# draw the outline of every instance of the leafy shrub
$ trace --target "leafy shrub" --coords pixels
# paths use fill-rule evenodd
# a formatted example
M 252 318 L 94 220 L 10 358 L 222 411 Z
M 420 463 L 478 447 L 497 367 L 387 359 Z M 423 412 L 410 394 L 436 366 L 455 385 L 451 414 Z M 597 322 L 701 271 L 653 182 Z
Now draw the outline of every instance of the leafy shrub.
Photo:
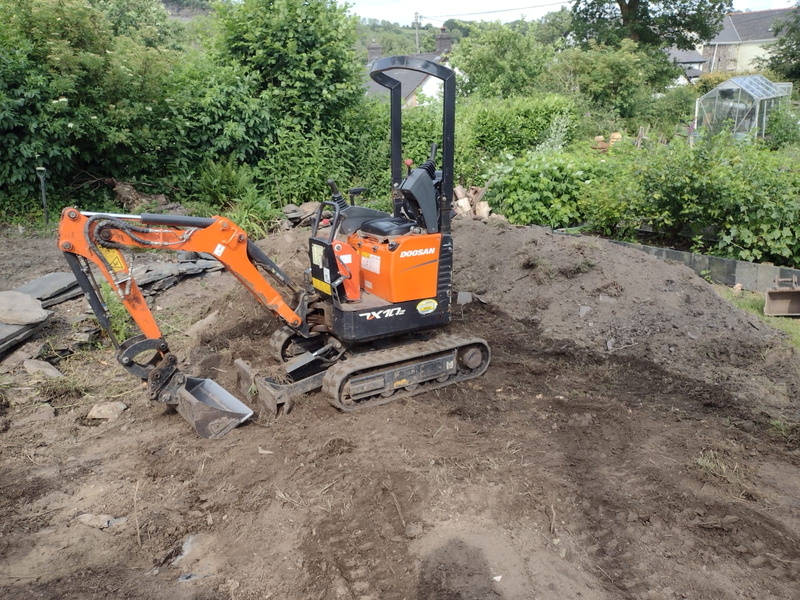
M 552 47 L 542 45 L 538 40 L 534 29 L 520 30 L 512 26 L 496 23 L 490 25 L 475 35 L 464 39 L 452 50 L 452 63 L 463 75 L 456 81 L 463 95 L 473 95 L 485 98 L 523 96 L 532 93 L 539 75 L 547 68 L 553 53 Z
M 776 150 L 788 146 L 800 144 L 800 115 L 789 106 L 783 105 L 768 114 L 768 119 L 765 134 L 765 138 L 767 143 L 771 149 Z
M 238 165 L 235 155 L 231 154 L 228 159 L 217 162 L 209 158 L 205 165 L 200 169 L 197 184 L 195 190 L 195 199 L 213 208 L 227 208 L 249 195 L 255 187 L 252 170 L 247 164 Z
M 701 240 L 700 246 L 716 254 L 742 260 L 770 261 L 782 264 L 800 264 L 800 174 L 795 156 L 790 153 L 772 152 L 762 144 L 735 142 L 728 132 L 697 142 L 694 147 L 679 138 L 667 145 L 655 144 L 641 151 L 623 145 L 614 147 L 594 172 L 592 184 L 583 188 L 578 207 L 593 230 L 618 237 L 627 237 L 643 222 L 671 241 L 683 236 Z
M 515 224 L 534 224 L 549 225 L 555 228 L 577 225 L 582 219 L 578 204 L 584 187 L 591 183 L 595 163 L 590 157 L 562 152 L 555 153 L 549 152 L 533 151 L 522 157 L 497 167 L 493 172 L 495 179 L 488 193 L 490 203 Z
M 621 239 L 631 239 L 642 221 L 642 212 L 641 205 L 643 196 L 638 171 L 637 160 L 643 155 L 633 145 L 624 140 L 611 147 L 605 156 L 596 160 L 592 178 L 583 188 L 578 204 L 580 212 L 593 231 Z
M 307 130 L 322 122 L 330 126 L 338 122 L 363 94 L 361 86 L 362 73 L 354 55 L 355 19 L 333 0 L 223 0 L 216 5 L 220 22 L 221 44 L 225 52 L 259 76 L 262 91 L 287 119 L 285 126 L 295 125 Z

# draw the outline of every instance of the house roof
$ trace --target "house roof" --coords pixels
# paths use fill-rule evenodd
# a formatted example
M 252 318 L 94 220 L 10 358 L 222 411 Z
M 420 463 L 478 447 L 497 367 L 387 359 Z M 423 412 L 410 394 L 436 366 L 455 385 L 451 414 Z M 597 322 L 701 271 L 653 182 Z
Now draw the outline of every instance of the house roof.
M 778 19 L 785 19 L 790 17 L 795 8 L 791 8 L 745 12 L 727 14 L 724 18 L 723 28 L 717 36 L 711 40 L 708 44 L 736 44 L 746 42 L 764 41 L 773 40 L 783 36 L 783 33 L 775 34 L 774 22 Z
M 385 72 L 391 77 L 401 82 L 401 95 L 404 101 L 412 96 L 416 89 L 419 88 L 428 76 L 426 74 L 405 69 L 396 69 Z M 367 95 L 373 96 L 384 94 L 388 94 L 388 90 L 371 79 L 368 74 L 372 65 L 370 63 L 367 67 L 367 84 L 366 82 Z M 411 55 L 419 58 L 435 62 L 441 62 L 442 56 L 438 53 L 434 52 Z
M 693 49 L 689 50 L 680 50 L 674 46 L 668 49 L 669 57 L 675 62 L 680 65 L 701 64 L 707 62 L 707 59 L 703 57 L 700 53 Z

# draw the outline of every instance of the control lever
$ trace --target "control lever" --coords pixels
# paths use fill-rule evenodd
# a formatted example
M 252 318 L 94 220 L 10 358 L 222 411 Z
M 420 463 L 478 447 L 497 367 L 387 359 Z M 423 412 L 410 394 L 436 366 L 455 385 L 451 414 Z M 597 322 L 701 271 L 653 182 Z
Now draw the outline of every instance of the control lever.
M 435 165 L 435 161 L 437 150 L 437 146 L 436 142 L 431 144 L 431 149 L 429 159 L 429 161 L 434 163 Z
M 332 192 L 332 201 L 339 206 L 340 211 L 347 208 L 347 203 L 339 191 L 337 186 L 333 179 L 328 179 L 326 183 L 330 188 Z
M 348 189 L 348 193 L 350 198 L 350 205 L 353 206 L 355 205 L 355 198 L 362 195 L 369 188 L 363 187 L 356 187 Z

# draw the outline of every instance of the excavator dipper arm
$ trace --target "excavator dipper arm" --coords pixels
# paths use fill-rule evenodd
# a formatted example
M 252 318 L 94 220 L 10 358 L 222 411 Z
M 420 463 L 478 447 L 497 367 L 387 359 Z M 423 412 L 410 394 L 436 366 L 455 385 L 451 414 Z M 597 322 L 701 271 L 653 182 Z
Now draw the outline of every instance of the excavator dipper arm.
M 309 336 L 306 314 L 309 300 L 307 291 L 296 287 L 285 273 L 247 238 L 248 234 L 224 217 L 198 218 L 164 215 L 123 215 L 81 212 L 67 207 L 62 213 L 59 228 L 59 246 L 88 299 L 101 325 L 109 334 L 117 350 L 117 359 L 127 371 L 147 381 L 150 398 L 176 406 L 179 412 L 201 436 L 211 438 L 220 437 L 252 415 L 252 410 L 211 380 L 187 377 L 177 369 L 177 357 L 171 354 L 153 315 L 132 275 L 133 248 L 181 250 L 211 254 L 225 266 L 260 302 L 301 336 Z M 89 262 L 93 263 L 115 291 L 143 334 L 120 342 L 114 338 L 106 308 L 99 293 Z M 294 310 L 262 275 L 255 265 L 260 266 L 294 293 L 298 306 Z M 135 357 L 149 351 L 155 352 L 147 362 L 137 362 Z M 123 252 L 130 250 L 130 257 L 127 261 Z
M 62 213 L 59 229 L 59 246 L 63 252 L 79 255 L 93 262 L 116 291 L 145 336 L 152 339 L 161 338 L 161 333 L 139 289 L 131 275 L 128 263 L 120 250 L 135 248 L 162 249 L 176 251 L 183 250 L 211 254 L 218 260 L 265 306 L 294 329 L 302 329 L 305 315 L 299 314 L 286 303 L 282 297 L 259 272 L 254 263 L 258 263 L 296 294 L 302 295 L 287 276 L 259 249 L 249 241 L 245 232 L 229 220 L 218 216 L 209 219 L 159 215 L 112 215 L 85 213 L 67 207 Z M 302 313 L 303 307 L 300 301 L 297 310 Z M 183 222 L 189 227 L 179 227 Z

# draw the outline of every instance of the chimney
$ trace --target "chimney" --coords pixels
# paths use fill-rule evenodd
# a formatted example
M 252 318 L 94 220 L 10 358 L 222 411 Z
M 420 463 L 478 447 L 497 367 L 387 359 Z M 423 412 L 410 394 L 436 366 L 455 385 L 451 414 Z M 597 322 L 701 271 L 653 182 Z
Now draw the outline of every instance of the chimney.
M 367 51 L 367 63 L 372 64 L 381 57 L 382 53 L 382 46 L 374 40 L 366 45 Z
M 441 32 L 435 36 L 435 49 L 436 53 L 440 56 L 451 51 L 452 43 L 452 35 L 446 32 L 446 29 L 443 25 L 441 28 Z

